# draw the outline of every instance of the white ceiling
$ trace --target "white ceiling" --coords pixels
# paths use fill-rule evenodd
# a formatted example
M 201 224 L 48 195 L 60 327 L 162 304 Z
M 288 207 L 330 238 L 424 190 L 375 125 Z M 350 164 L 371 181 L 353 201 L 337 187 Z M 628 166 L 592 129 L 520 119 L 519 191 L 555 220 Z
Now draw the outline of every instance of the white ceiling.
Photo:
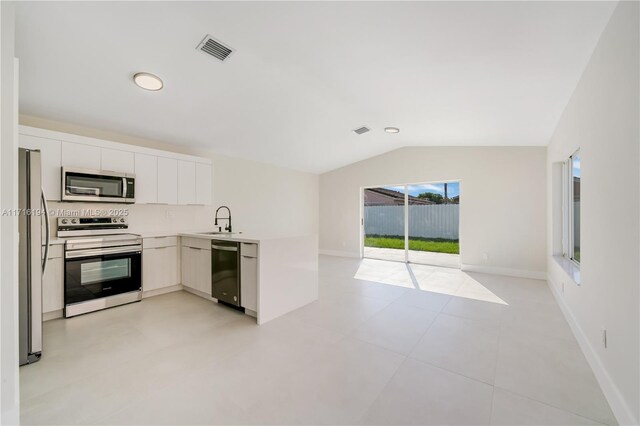
M 20 59 L 20 109 L 22 113 L 179 144 L 211 149 L 222 154 L 252 159 L 312 172 L 323 172 L 406 145 L 546 145 L 616 4 L 611 2 L 302 2 L 147 2 L 125 3 L 91 2 L 27 2 L 17 5 L 17 53 Z M 207 32 L 237 50 L 223 63 L 194 49 Z M 131 81 L 132 74 L 139 71 L 153 72 L 165 80 L 165 89 L 154 93 L 138 89 Z M 350 131 L 363 124 L 374 130 L 359 137 Z M 401 127 L 401 133 L 392 136 L 381 131 L 384 126 Z

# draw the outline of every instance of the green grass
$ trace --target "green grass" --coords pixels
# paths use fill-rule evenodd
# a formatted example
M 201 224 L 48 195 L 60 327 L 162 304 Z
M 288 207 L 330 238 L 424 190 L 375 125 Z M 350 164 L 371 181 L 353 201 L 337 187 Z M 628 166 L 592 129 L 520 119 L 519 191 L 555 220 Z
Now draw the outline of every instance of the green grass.
M 455 254 L 459 254 L 459 240 L 452 240 L 433 238 L 432 239 L 416 237 L 410 237 L 409 242 L 409 250 L 434 252 Z M 404 238 L 399 236 L 385 236 L 371 235 L 365 237 L 365 247 L 390 248 L 404 250 Z

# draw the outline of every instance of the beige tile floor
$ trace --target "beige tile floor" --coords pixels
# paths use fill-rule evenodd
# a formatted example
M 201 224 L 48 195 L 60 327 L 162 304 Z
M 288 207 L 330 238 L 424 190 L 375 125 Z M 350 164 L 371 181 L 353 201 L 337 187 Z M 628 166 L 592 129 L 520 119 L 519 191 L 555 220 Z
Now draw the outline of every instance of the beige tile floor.
M 39 363 L 21 368 L 21 407 L 23 424 L 439 424 L 554 425 L 615 424 L 615 420 L 600 389 L 544 281 L 465 273 L 455 269 L 323 256 L 320 261 L 320 300 L 258 328 L 250 318 L 182 291 L 75 318 L 44 323 L 44 357 Z

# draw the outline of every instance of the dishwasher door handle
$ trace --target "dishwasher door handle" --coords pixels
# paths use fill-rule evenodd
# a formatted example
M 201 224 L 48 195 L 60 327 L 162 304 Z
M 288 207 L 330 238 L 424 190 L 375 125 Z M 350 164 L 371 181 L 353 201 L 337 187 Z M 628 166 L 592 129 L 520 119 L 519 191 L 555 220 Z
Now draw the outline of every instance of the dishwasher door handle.
M 212 244 L 212 249 L 224 251 L 236 252 L 238 251 L 238 247 L 224 246 L 220 246 Z

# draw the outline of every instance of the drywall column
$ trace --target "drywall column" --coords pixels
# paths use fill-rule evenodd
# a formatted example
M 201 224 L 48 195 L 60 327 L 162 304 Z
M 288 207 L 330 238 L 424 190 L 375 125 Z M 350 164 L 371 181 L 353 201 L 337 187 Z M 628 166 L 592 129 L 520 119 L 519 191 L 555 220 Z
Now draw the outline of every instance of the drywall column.
M 2 215 L 0 221 L 0 348 L 0 424 L 19 424 L 18 327 L 18 289 L 17 282 L 18 222 L 16 216 Z M 17 208 L 17 124 L 18 120 L 17 67 L 14 50 L 15 42 L 14 3 L 2 1 L 0 5 L 0 164 L 0 206 L 2 210 Z

